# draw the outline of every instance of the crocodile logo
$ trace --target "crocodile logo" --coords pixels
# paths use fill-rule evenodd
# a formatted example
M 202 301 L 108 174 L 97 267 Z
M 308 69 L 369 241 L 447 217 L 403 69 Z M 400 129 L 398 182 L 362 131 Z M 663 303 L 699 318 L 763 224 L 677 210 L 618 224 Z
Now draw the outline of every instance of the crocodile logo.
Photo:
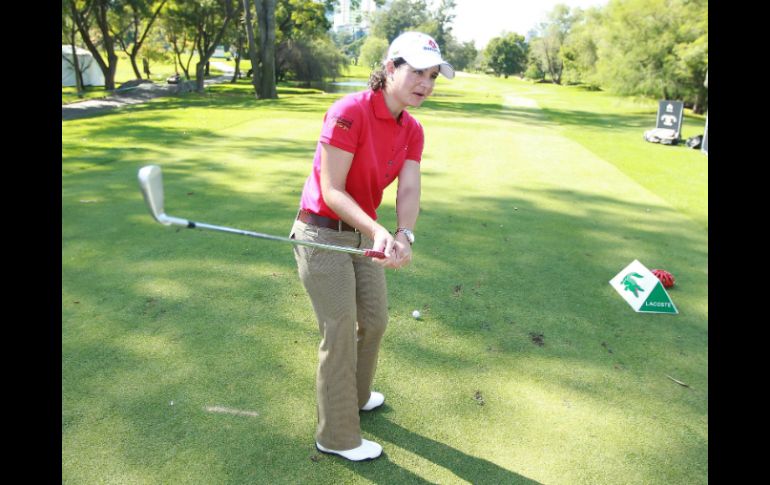
M 624 291 L 631 291 L 635 297 L 638 297 L 638 291 L 644 291 L 633 278 L 643 278 L 642 275 L 635 272 L 631 272 L 623 278 L 621 282 L 624 286 Z

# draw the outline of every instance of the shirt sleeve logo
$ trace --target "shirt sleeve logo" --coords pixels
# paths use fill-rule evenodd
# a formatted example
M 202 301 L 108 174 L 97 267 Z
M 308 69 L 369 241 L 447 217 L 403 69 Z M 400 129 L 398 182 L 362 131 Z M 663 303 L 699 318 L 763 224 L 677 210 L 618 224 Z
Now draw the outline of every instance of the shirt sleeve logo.
M 333 124 L 337 127 L 346 131 L 347 131 L 351 128 L 353 121 L 349 119 L 339 116 L 334 116 L 332 119 Z

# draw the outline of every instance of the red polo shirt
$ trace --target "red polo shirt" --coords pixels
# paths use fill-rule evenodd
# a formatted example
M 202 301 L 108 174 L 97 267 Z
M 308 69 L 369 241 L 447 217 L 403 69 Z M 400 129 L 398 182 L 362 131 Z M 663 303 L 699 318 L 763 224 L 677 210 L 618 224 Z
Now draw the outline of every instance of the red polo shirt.
M 396 179 L 406 158 L 420 162 L 424 143 L 423 127 L 404 109 L 397 122 L 388 109 L 381 91 L 367 90 L 345 96 L 334 103 L 324 116 L 324 122 L 314 159 L 312 171 L 305 183 L 300 204 L 301 208 L 326 217 L 341 219 L 324 203 L 320 185 L 321 143 L 326 143 L 354 154 L 346 182 L 346 191 L 372 219 L 377 219 L 376 209 L 380 206 L 384 189 Z

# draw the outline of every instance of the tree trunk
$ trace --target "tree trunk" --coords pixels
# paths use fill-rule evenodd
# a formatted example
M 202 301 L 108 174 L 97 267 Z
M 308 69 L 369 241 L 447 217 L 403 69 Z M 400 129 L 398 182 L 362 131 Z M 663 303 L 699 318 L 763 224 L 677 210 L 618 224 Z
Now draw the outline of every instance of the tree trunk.
M 115 52 L 114 40 L 111 34 L 107 18 L 107 13 L 110 8 L 108 1 L 101 0 L 98 4 L 96 12 L 97 24 L 102 35 L 102 44 L 107 54 L 107 69 L 105 73 L 105 90 L 111 91 L 115 89 L 115 75 L 117 67 L 118 58 Z
M 191 49 L 186 63 L 183 63 L 181 57 L 181 51 L 179 54 L 179 61 L 182 68 L 185 74 L 186 80 L 190 80 L 191 78 L 189 73 L 190 71 L 190 64 L 194 53 L 194 49 Z M 199 36 L 198 38 L 196 33 L 196 37 L 193 41 L 193 46 L 198 45 Z M 186 34 L 183 43 L 182 49 L 186 48 Z
M 141 21 L 138 11 L 132 6 L 134 10 L 134 44 L 130 52 L 126 52 L 129 56 L 132 66 L 137 77 L 137 79 L 143 79 L 138 69 L 136 58 L 154 22 L 157 18 L 161 10 L 168 0 L 162 0 L 160 4 L 157 7 L 140 37 L 139 32 L 139 28 Z
M 151 79 L 151 75 L 149 61 L 146 57 L 142 57 L 143 66 L 143 70 L 146 75 L 148 80 Z
M 196 64 L 196 91 L 200 92 L 204 92 L 205 80 L 205 73 L 204 75 L 205 67 L 205 62 L 201 61 Z
M 204 36 L 202 32 L 199 32 L 197 43 L 196 42 L 199 59 L 195 66 L 196 78 L 196 91 L 203 92 L 205 84 L 205 53 L 203 47 L 205 44 Z
M 182 65 L 181 62 L 181 58 L 180 61 L 180 66 L 182 66 L 186 79 L 189 80 L 191 79 L 189 72 L 190 72 L 190 66 L 192 58 L 192 51 L 191 53 L 188 57 L 186 64 Z
M 261 77 L 260 90 L 261 98 L 270 99 L 274 99 L 278 98 L 276 88 L 275 49 L 275 12 L 276 0 L 254 0 L 257 7 L 258 22 L 260 27 L 261 51 L 260 49 L 261 65 Z
M 76 85 L 77 96 L 82 98 L 85 90 L 83 78 L 83 74 L 81 70 L 79 61 L 78 57 L 76 53 L 76 48 L 73 43 L 73 49 L 72 47 L 73 55 L 73 66 L 75 71 Z
M 264 97 L 270 99 L 274 99 L 278 98 L 277 94 L 276 83 L 275 48 L 276 31 L 275 16 L 276 0 L 266 0 L 267 32 L 267 42 L 266 46 L 263 50 L 263 56 L 262 63 L 263 69 L 262 80 Z
M 72 53 L 73 59 L 71 63 L 75 72 L 76 90 L 78 97 L 83 97 L 84 89 L 82 73 L 78 57 L 77 57 L 75 41 L 76 35 L 76 29 L 74 26 L 70 31 L 70 44 L 72 48 Z
M 232 79 L 231 78 L 231 83 L 236 83 L 240 73 L 240 61 L 242 52 L 243 40 L 243 35 L 241 30 L 239 29 L 238 33 L 236 49 L 235 60 L 235 67 Z
M 114 49 L 108 55 L 108 70 L 107 75 L 105 78 L 105 89 L 110 91 L 115 90 L 115 76 L 117 68 L 117 64 L 118 60 L 117 56 L 114 52 Z
M 107 60 L 106 62 L 90 36 L 90 26 L 87 20 L 88 13 L 78 11 L 74 2 L 70 2 L 71 13 L 76 24 L 81 37 L 102 71 L 105 78 L 105 89 L 110 91 L 115 89 L 114 75 L 116 70 L 117 58 L 114 51 L 114 41 L 110 33 L 107 21 L 107 14 L 108 6 L 105 0 L 89 3 L 86 7 L 86 11 L 93 9 L 97 19 L 98 28 L 101 32 L 103 39 L 102 44 L 107 53 Z
M 694 114 L 704 114 L 706 110 L 707 106 L 707 93 L 706 89 L 698 89 L 695 100 L 694 105 L 692 109 Z
M 143 78 L 139 70 L 136 60 L 135 54 L 131 55 L 130 53 L 129 56 L 130 62 L 136 77 L 136 79 L 143 79 Z
M 205 82 L 204 69 L 207 73 L 207 68 L 210 57 L 215 51 L 216 47 L 220 42 L 228 26 L 234 15 L 232 0 L 225 0 L 224 4 L 225 10 L 225 16 L 221 26 L 215 35 L 210 44 L 203 42 L 199 47 L 199 51 L 200 59 L 196 66 L 196 90 L 203 93 Z M 204 52 L 203 47 L 208 44 L 208 51 Z
M 179 47 L 178 42 L 178 38 L 174 33 L 169 39 L 171 43 L 175 56 L 174 55 L 175 63 L 175 72 L 178 74 L 177 64 L 182 69 L 186 80 L 190 80 L 189 69 L 190 58 L 192 54 L 188 58 L 187 64 L 184 63 L 182 59 L 182 52 L 187 44 L 187 34 L 185 33 L 182 40 L 182 48 Z
M 257 47 L 255 41 L 252 18 L 251 15 L 251 0 L 242 0 L 245 13 L 245 19 L 248 42 L 248 48 L 249 56 L 252 66 L 252 84 L 254 88 L 255 98 L 260 99 L 260 78 L 259 74 L 260 70 L 259 65 L 259 61 L 257 55 Z

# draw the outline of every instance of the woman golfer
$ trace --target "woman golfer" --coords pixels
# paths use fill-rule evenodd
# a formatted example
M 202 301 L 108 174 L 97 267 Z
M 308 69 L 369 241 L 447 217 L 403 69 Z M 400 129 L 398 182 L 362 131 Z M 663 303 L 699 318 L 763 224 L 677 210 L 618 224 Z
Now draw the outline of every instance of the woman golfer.
M 406 107 L 419 107 L 431 93 L 439 73 L 450 79 L 454 77 L 454 68 L 442 59 L 438 45 L 429 35 L 409 31 L 395 39 L 390 46 L 381 70 L 373 72 L 367 90 L 345 96 L 333 104 L 325 116 L 311 172 L 304 186 L 297 218 L 292 229 L 291 238 L 337 245 L 376 249 L 385 253 L 385 260 L 302 246 L 294 247 L 300 278 L 311 300 L 321 335 L 316 385 L 318 420 L 315 445 L 321 452 L 337 454 L 355 462 L 380 457 L 382 446 L 361 438 L 359 410 L 369 411 L 383 404 L 385 396 L 371 390 L 381 340 L 388 322 L 385 268 L 400 268 L 410 263 L 412 256 L 413 231 L 419 212 L 420 190 L 420 164 L 424 141 L 422 126 L 407 112 Z M 376 211 L 381 202 L 384 189 L 398 179 L 396 203 L 397 226 L 392 233 L 378 222 Z

